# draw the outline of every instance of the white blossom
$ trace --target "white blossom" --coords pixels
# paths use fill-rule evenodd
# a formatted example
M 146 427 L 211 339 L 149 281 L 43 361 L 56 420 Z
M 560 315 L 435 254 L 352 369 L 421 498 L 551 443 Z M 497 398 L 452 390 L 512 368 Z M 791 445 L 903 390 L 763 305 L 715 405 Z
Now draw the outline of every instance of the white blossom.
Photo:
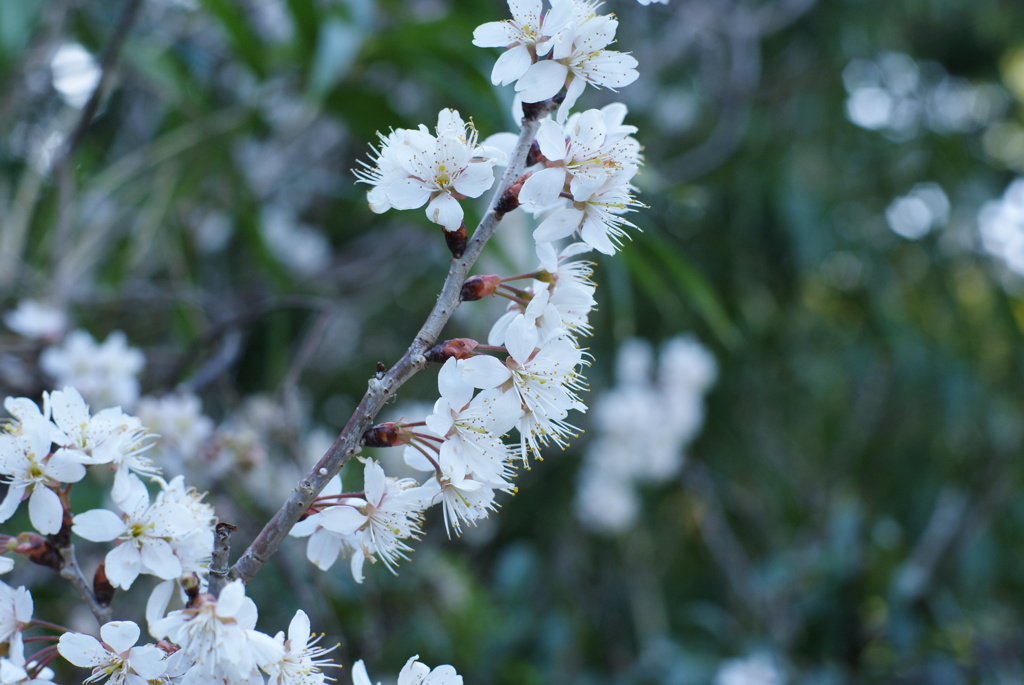
M 710 352 L 691 337 L 677 336 L 663 345 L 656 374 L 654 367 L 654 354 L 649 344 L 640 340 L 627 341 L 620 349 L 616 365 L 617 386 L 601 394 L 592 408 L 595 437 L 588 446 L 576 498 L 576 517 L 592 530 L 611 533 L 625 531 L 636 522 L 638 512 L 637 485 L 641 483 L 660 483 L 674 478 L 685 462 L 687 446 L 697 435 L 704 419 L 704 395 L 713 383 L 717 372 L 716 362 Z
M 83 683 L 98 682 L 108 678 L 112 685 L 144 685 L 162 676 L 166 669 L 165 652 L 156 646 L 135 646 L 141 633 L 138 626 L 130 621 L 113 621 L 101 626 L 100 633 L 103 643 L 89 635 L 77 633 L 66 633 L 59 638 L 58 652 L 73 665 L 92 669 L 92 674 Z
M 321 668 L 325 666 L 336 666 L 325 655 L 334 648 L 324 648 L 317 645 L 322 636 L 311 637 L 309 620 L 305 612 L 298 610 L 290 623 L 286 640 L 282 632 L 274 637 L 280 648 L 281 658 L 277 661 L 262 665 L 263 670 L 270 676 L 268 685 L 322 685 L 327 679 Z
M 353 536 L 352 542 L 361 552 L 353 555 L 352 572 L 357 582 L 362 582 L 362 566 L 365 559 L 375 561 L 378 557 L 392 573 L 399 558 L 405 559 L 411 548 L 404 540 L 418 538 L 423 505 L 416 497 L 415 488 L 417 483 L 410 479 L 399 480 L 387 478 L 377 461 L 369 460 L 365 462 L 363 498 L 346 498 L 341 504 L 324 509 L 317 524 L 342 536 Z
M 283 658 L 282 647 L 271 637 L 254 629 L 257 618 L 257 607 L 245 594 L 245 586 L 239 579 L 225 586 L 216 600 L 211 596 L 201 596 L 194 607 L 174 611 L 150 625 L 151 633 L 158 638 L 167 638 L 180 646 L 179 652 L 188 665 L 181 681 L 182 685 L 201 685 L 224 682 L 234 685 L 261 685 L 264 681 L 257 668 L 262 665 L 278 662 Z
M 53 421 L 57 429 L 52 436 L 53 442 L 61 447 L 54 456 L 68 455 L 84 464 L 109 464 L 115 475 L 112 497 L 116 502 L 127 496 L 128 476 L 133 473 L 143 476 L 158 475 L 160 471 L 145 454 L 152 444 L 149 436 L 138 419 L 123 413 L 119 407 L 106 408 L 90 418 L 89 408 L 76 388 L 68 387 L 61 391 L 44 394 L 44 404 L 49 407 Z
M 598 87 L 618 88 L 627 85 L 637 78 L 637 61 L 630 55 L 605 49 L 613 42 L 618 23 L 612 16 L 596 14 L 595 9 L 599 3 L 589 0 L 552 0 L 550 10 L 542 16 L 540 2 L 509 2 L 514 20 L 502 22 L 492 22 L 479 26 L 474 33 L 474 44 L 480 47 L 507 47 L 507 52 L 498 60 L 492 73 L 492 82 L 506 84 L 516 80 L 515 89 L 526 103 L 540 102 L 552 97 L 565 87 L 566 95 L 558 113 L 562 120 L 588 84 Z
M 72 483 L 81 480 L 86 472 L 85 467 L 70 454 L 62 452 L 51 453 L 52 439 L 55 427 L 32 402 L 24 398 L 6 398 L 5 407 L 20 420 L 7 427 L 7 431 L 0 434 L 0 473 L 8 487 L 6 495 L 0 506 L 0 522 L 8 520 L 14 513 L 25 496 L 29 497 L 29 518 L 34 528 L 44 535 L 60 532 L 63 516 L 63 504 L 54 489 L 61 483 Z
M 175 502 L 159 499 L 151 505 L 146 486 L 135 476 L 129 476 L 126 498 L 117 504 L 123 513 L 120 517 L 108 509 L 95 509 L 74 516 L 72 530 L 76 535 L 95 542 L 117 541 L 117 545 L 105 556 L 106 574 L 112 585 L 126 590 L 131 586 L 140 573 L 148 573 L 163 579 L 181 577 L 183 570 L 181 561 L 176 555 L 172 542 L 193 533 L 193 520 L 187 508 Z
M 397 685 L 462 685 L 463 679 L 451 665 L 442 665 L 432 670 L 427 666 L 419 662 L 418 655 L 410 658 L 404 666 L 399 674 Z M 353 685 L 373 685 L 368 675 L 363 661 L 359 660 L 352 666 L 352 677 Z
M 361 582 L 363 560 L 362 551 L 354 533 L 344 534 L 327 529 L 321 525 L 323 514 L 318 511 L 308 516 L 294 525 L 289 532 L 290 537 L 308 537 L 306 554 L 309 561 L 322 570 L 329 570 L 343 550 L 352 562 L 352 573 L 357 582 Z M 320 496 L 324 501 L 334 503 L 342 492 L 341 478 L 335 475 L 321 491 Z
M 380 135 L 381 146 L 371 164 L 361 163 L 363 168 L 355 172 L 359 181 L 373 186 L 368 196 L 371 209 L 378 214 L 391 209 L 413 209 L 427 204 L 426 213 L 429 220 L 442 226 L 448 231 L 457 231 L 463 220 L 464 212 L 458 201 L 461 197 L 478 197 L 493 185 L 493 167 L 497 159 L 477 144 L 477 133 L 472 124 L 466 124 L 456 110 L 446 109 L 439 112 L 435 138 L 423 124 L 417 130 L 397 129 L 386 136 Z

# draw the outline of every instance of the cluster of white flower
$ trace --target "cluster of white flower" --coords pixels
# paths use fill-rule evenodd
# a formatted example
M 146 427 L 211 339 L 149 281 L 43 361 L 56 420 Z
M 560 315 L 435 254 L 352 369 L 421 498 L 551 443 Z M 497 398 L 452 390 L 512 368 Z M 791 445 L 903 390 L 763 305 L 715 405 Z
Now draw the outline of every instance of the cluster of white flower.
M 386 136 L 380 135 L 381 146 L 372 166 L 364 163 L 364 169 L 356 172 L 359 180 L 374 186 L 369 193 L 370 208 L 378 214 L 391 209 L 414 209 L 427 204 L 426 213 L 430 221 L 442 225 L 446 231 L 457 231 L 463 221 L 463 210 L 457 199 L 465 197 L 478 197 L 493 185 L 493 167 L 500 155 L 499 151 L 477 145 L 477 133 L 471 124 L 467 125 L 456 110 L 446 109 L 439 112 L 435 138 L 423 124 L 417 129 L 396 129 Z
M 226 683 L 244 685 L 321 685 L 333 679 L 324 670 L 337 667 L 327 655 L 334 649 L 318 645 L 323 636 L 312 636 L 309 618 L 299 609 L 289 624 L 287 635 L 282 631 L 273 636 L 255 629 L 259 612 L 254 602 L 245 595 L 245 588 L 240 580 L 227 585 L 216 598 L 208 594 L 197 595 L 186 607 L 163 616 L 149 617 L 149 631 L 160 643 L 135 647 L 141 631 L 133 621 L 116 621 L 105 624 L 100 631 L 102 642 L 86 634 L 66 633 L 61 636 L 57 648 L 62 656 L 77 666 L 91 669 L 93 674 L 86 683 L 109 678 L 110 683 L 128 685 L 162 684 L 199 685 Z M 432 670 L 413 656 L 399 674 L 398 685 L 462 685 L 462 679 L 449 664 Z M 361 660 L 353 666 L 353 684 L 360 685 L 371 683 Z
M 515 82 L 520 102 L 535 103 L 553 98 L 564 88 L 566 94 L 556 116 L 541 120 L 525 173 L 507 191 L 507 212 L 518 205 L 541 220 L 533 235 L 539 262 L 534 272 L 512 276 L 473 276 L 462 285 L 463 302 L 497 294 L 510 300 L 508 311 L 493 326 L 486 345 L 467 339 L 448 340 L 431 351 L 431 361 L 445 361 L 438 375 L 439 400 L 424 420 L 383 423 L 367 432 L 363 444 L 375 447 L 404 446 L 406 464 L 431 475 L 424 481 L 388 478 L 379 463 L 364 460 L 364 491 L 345 493 L 336 478 L 290 534 L 308 538 L 307 556 L 318 568 L 329 569 L 341 554 L 351 556 L 353 577 L 362 581 L 364 559 L 380 559 L 390 568 L 409 552 L 425 508 L 441 504 L 449 536 L 496 509 L 496 492 L 514 492 L 514 466 L 552 443 L 562 448 L 577 432 L 569 413 L 587 411 L 578 394 L 584 387 L 581 371 L 588 361 L 578 339 L 590 333 L 588 316 L 595 303 L 591 264 L 576 257 L 593 249 L 612 255 L 632 224 L 622 216 L 637 207 L 631 182 L 642 162 L 634 127 L 624 124 L 627 111 L 621 103 L 570 115 L 570 110 L 586 86 L 625 86 L 637 77 L 633 57 L 605 49 L 613 40 L 618 21 L 609 15 L 599 15 L 594 0 L 552 0 L 547 12 L 540 1 L 509 1 L 513 19 L 481 25 L 473 34 L 476 46 L 505 48 L 491 75 L 496 85 Z M 428 205 L 428 217 L 450 231 L 462 226 L 463 211 L 457 200 L 480 195 L 493 185 L 492 166 L 506 164 L 510 134 L 497 134 L 478 147 L 476 131 L 451 109 L 440 112 L 435 137 L 423 125 L 417 130 L 400 129 L 384 136 L 372 162 L 356 173 L 359 180 L 373 186 L 367 197 L 374 212 Z M 503 436 L 515 428 L 519 446 L 504 443 Z M 564 247 L 558 241 L 579 239 Z
M 45 394 L 42 408 L 26 398 L 7 398 L 4 404 L 13 418 L 0 433 L 0 468 L 9 489 L 0 507 L 0 522 L 10 519 L 23 499 L 29 499 L 29 521 L 40 534 L 59 537 L 69 532 L 92 542 L 113 543 L 97 576 L 98 586 L 128 590 L 142 573 L 160 578 L 147 603 L 148 630 L 159 643 L 137 646 L 141 629 L 130 621 L 111 621 L 102 626 L 99 637 L 64 631 L 55 650 L 74 665 L 93 671 L 86 683 L 106 679 L 118 685 L 232 683 L 283 685 L 322 685 L 327 678 L 323 669 L 333 665 L 310 632 L 309 620 L 302 611 L 297 612 L 286 634 L 271 636 L 256 630 L 257 609 L 239 581 L 227 585 L 218 598 L 204 593 L 213 547 L 214 510 L 180 476 L 168 482 L 159 477 L 159 469 L 144 455 L 153 441 L 138 419 L 112 407 L 93 414 L 75 388 Z M 403 490 L 370 465 L 361 509 L 336 507 L 324 513 L 325 526 L 349 533 L 348 543 L 364 552 L 356 560 L 371 554 L 394 555 L 401 547 L 397 540 L 410 534 L 416 511 L 395 506 L 403 499 Z M 7 655 L 0 659 L 0 682 L 5 684 L 49 682 L 53 673 L 46 666 L 55 656 L 54 646 L 46 647 L 31 658 L 25 658 L 22 631 L 32 625 L 33 602 L 29 590 L 0 583 L 0 649 Z M 69 485 L 83 480 L 89 467 L 106 464 L 114 474 L 110 498 L 116 511 L 103 508 L 73 514 Z M 63 564 L 41 553 L 54 551 L 54 539 L 25 534 L 4 537 L 6 550 L 21 553 L 41 564 L 59 567 Z M 423 665 L 411 661 L 402 672 L 409 683 L 423 682 Z M 443 666 L 431 683 L 462 683 L 450 666 Z M 187 602 L 184 608 L 165 614 L 180 584 L 177 594 Z M 154 498 L 140 476 L 148 478 L 160 488 Z M 14 568 L 13 559 L 3 556 L 0 573 Z
M 861 128 L 880 132 L 897 141 L 909 140 L 926 129 L 942 134 L 973 131 L 1000 117 L 1007 108 L 1008 99 L 1003 88 L 991 83 L 976 85 L 963 78 L 950 76 L 940 64 L 928 61 L 920 62 L 905 53 L 888 52 L 871 59 L 853 59 L 844 70 L 842 76 L 847 93 L 846 112 L 850 121 Z
M 577 517 L 586 526 L 596 531 L 610 533 L 623 531 L 635 524 L 640 513 L 636 489 L 637 484 L 663 482 L 675 476 L 684 463 L 686 446 L 696 437 L 704 418 L 703 397 L 716 378 L 716 361 L 705 348 L 690 337 L 677 337 L 666 342 L 661 351 L 659 368 L 652 381 L 653 353 L 649 343 L 633 339 L 620 348 L 617 363 L 618 387 L 603 393 L 594 406 L 593 422 L 597 435 L 588 448 L 581 472 L 576 502 Z
M 144 454 L 150 443 L 138 419 L 125 414 L 117 407 L 103 410 L 92 416 L 81 395 L 73 387 L 45 394 L 42 410 L 28 398 L 6 398 L 4 406 L 15 419 L 0 434 L 0 473 L 9 487 L 0 508 L 0 522 L 8 520 L 15 512 L 23 499 L 28 498 L 30 523 L 42 534 L 55 534 L 61 530 L 65 504 L 61 496 L 67 493 L 61 486 L 81 481 L 90 465 L 108 465 L 115 474 L 112 496 L 115 501 L 123 501 L 137 475 L 150 476 L 160 472 Z
M 303 611 L 297 611 L 289 626 L 287 639 L 282 631 L 274 637 L 256 630 L 257 610 L 255 603 L 247 597 L 240 580 L 224 587 L 218 598 L 203 593 L 197 596 L 186 607 L 150 621 L 149 630 L 153 637 L 170 639 L 154 645 L 135 646 L 140 636 L 140 628 L 131 621 L 116 621 L 105 624 L 100 631 L 102 642 L 89 635 L 67 632 L 60 637 L 57 649 L 64 658 L 79 667 L 92 669 L 92 675 L 85 682 L 99 681 L 108 678 L 111 683 L 129 685 L 152 683 L 192 685 L 220 683 L 287 685 L 322 685 L 327 678 L 322 668 L 334 666 L 325 656 L 331 650 L 318 646 L 319 637 L 311 637 L 309 619 Z
M 40 368 L 55 380 L 55 387 L 73 386 L 92 403 L 103 407 L 120 406 L 130 409 L 138 399 L 140 390 L 138 376 L 145 364 L 145 358 L 141 351 L 128 345 L 126 337 L 121 331 L 112 332 L 102 344 L 98 344 L 88 332 L 79 329 L 69 333 L 61 345 L 50 347 L 44 350 L 40 358 Z
M 636 60 L 630 55 L 604 49 L 614 41 L 618 23 L 612 15 L 597 15 L 596 10 L 600 3 L 596 0 L 551 0 L 549 11 L 543 12 L 542 0 L 508 0 L 513 19 L 483 24 L 474 31 L 473 44 L 479 47 L 507 48 L 494 65 L 491 77 L 494 84 L 507 85 L 516 81 L 515 89 L 524 103 L 534 103 L 550 99 L 565 88 L 565 98 L 558 114 L 563 115 L 574 105 L 588 83 L 596 87 L 621 87 L 630 84 L 638 77 Z
M 515 469 L 552 443 L 562 448 L 577 432 L 569 412 L 584 412 L 582 369 L 590 362 L 579 341 L 591 332 L 588 316 L 595 303 L 591 264 L 578 258 L 593 249 L 612 256 L 633 225 L 623 216 L 639 207 L 631 182 L 643 161 L 623 104 L 571 113 L 587 84 L 614 89 L 637 79 L 635 58 L 612 50 L 618 20 L 598 13 L 598 0 L 536 0 L 508 0 L 513 19 L 485 24 L 473 32 L 475 46 L 505 48 L 491 75 L 496 84 L 515 84 L 518 110 L 557 113 L 541 121 L 523 175 L 501 191 L 500 216 L 520 206 L 536 218 L 536 270 L 515 276 L 475 275 L 462 284 L 462 301 L 497 295 L 510 301 L 506 312 L 492 327 L 486 345 L 464 337 L 439 343 L 425 357 L 440 365 L 437 402 L 424 420 L 382 423 L 363 434 L 364 446 L 403 446 L 405 463 L 430 475 L 423 480 L 389 478 L 376 460 L 364 459 L 362 490 L 346 492 L 336 476 L 289 533 L 308 538 L 307 556 L 318 568 L 329 569 L 341 555 L 351 558 L 351 575 L 361 583 L 365 560 L 382 561 L 391 571 L 410 552 L 427 508 L 440 504 L 450 536 L 494 511 L 498 491 L 513 492 Z M 273 636 L 256 629 L 257 609 L 241 580 L 226 584 L 216 597 L 210 583 L 216 520 L 212 507 L 179 476 L 168 481 L 150 457 L 175 455 L 179 466 L 201 452 L 216 453 L 219 434 L 194 395 L 144 400 L 138 407 L 146 422 L 127 414 L 139 399 L 138 375 L 146 360 L 116 332 L 100 345 L 81 329 L 65 334 L 66 318 L 27 303 L 4 318 L 10 329 L 43 342 L 40 367 L 65 389 L 44 394 L 42 408 L 26 398 L 7 398 L 5 406 L 13 418 L 0 429 L 0 472 L 9 488 L 0 505 L 0 522 L 10 520 L 25 499 L 34 533 L 0 537 L 2 551 L 21 554 L 38 564 L 79 574 L 70 535 L 96 543 L 110 543 L 90 591 L 84 578 L 72 582 L 98 618 L 106 619 L 114 590 L 128 591 L 141 574 L 160 579 L 145 606 L 149 632 L 158 643 L 137 646 L 142 630 L 130 621 L 106 621 L 96 638 L 33 619 L 31 594 L 0 585 L 0 683 L 42 682 L 53 676 L 46 666 L 58 655 L 92 673 L 85 681 L 117 683 L 321 685 L 332 664 L 303 611 L 297 611 L 287 631 Z M 510 133 L 500 133 L 479 144 L 476 128 L 453 109 L 441 110 L 435 127 L 391 130 L 356 177 L 372 187 L 367 197 L 373 212 L 426 207 L 427 219 L 445 228 L 448 246 L 457 257 L 466 237 L 462 199 L 481 197 L 494 184 L 494 167 L 508 164 Z M 70 488 L 99 464 L 114 472 L 108 507 L 74 513 Z M 664 358 L 662 376 L 670 387 L 706 388 L 715 372 L 694 373 L 686 346 Z M 461 685 L 462 679 L 449 664 L 432 669 L 411 657 L 398 676 L 398 685 Z M 30 626 L 63 632 L 58 640 L 26 660 L 21 632 Z M 353 666 L 353 685 L 372 685 L 361 660 Z M 158 436 L 146 427 L 171 436 L 163 450 L 152 449 Z M 678 394 L 662 398 L 668 412 L 681 401 Z M 648 464 L 651 478 L 672 468 Z M 0 573 L 13 567 L 10 557 L 0 556 Z M 665 425 L 663 439 L 682 441 L 669 426 Z M 168 611 L 176 597 L 185 607 Z M 86 401 L 104 409 L 92 415 Z

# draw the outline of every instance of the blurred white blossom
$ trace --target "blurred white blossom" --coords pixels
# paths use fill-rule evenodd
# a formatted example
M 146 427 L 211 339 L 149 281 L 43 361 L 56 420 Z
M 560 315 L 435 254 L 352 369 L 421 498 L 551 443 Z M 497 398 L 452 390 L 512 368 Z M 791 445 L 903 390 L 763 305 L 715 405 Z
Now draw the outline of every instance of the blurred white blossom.
M 721 665 L 715 677 L 714 685 L 783 685 L 785 680 L 781 671 L 775 660 L 771 655 L 764 653 L 758 653 L 746 657 L 726 660 Z
M 1008 268 L 1020 275 L 1024 275 L 1024 179 L 1018 178 L 1009 185 L 1000 199 L 986 202 L 979 211 L 978 224 L 983 250 L 1002 260 Z
M 973 84 L 965 79 L 951 76 L 936 62 L 918 62 L 905 53 L 882 53 L 876 59 L 853 59 L 844 70 L 842 77 L 847 93 L 846 110 L 849 121 L 862 128 L 879 131 L 896 140 L 908 140 L 926 129 L 939 133 L 964 132 L 974 130 L 998 118 L 1008 105 L 1008 97 L 1003 89 L 993 84 Z
M 3 316 L 4 322 L 9 329 L 25 338 L 35 340 L 40 339 L 50 341 L 59 338 L 64 332 L 67 326 L 67 317 L 63 310 L 35 300 L 22 300 L 15 309 L 7 312 Z
M 897 234 L 904 238 L 911 240 L 919 239 L 935 228 L 943 226 L 948 222 L 950 210 L 950 201 L 940 186 L 934 183 L 919 183 L 906 195 L 894 199 L 886 210 L 886 217 L 889 227 Z
M 99 82 L 102 73 L 98 64 L 91 54 L 80 44 L 71 42 L 60 45 L 51 59 L 50 66 L 54 88 L 65 102 L 70 106 L 80 108 L 84 106 Z
M 703 397 L 717 377 L 717 365 L 709 351 L 692 338 L 679 336 L 663 344 L 656 375 L 653 368 L 654 356 L 649 344 L 641 340 L 627 341 L 620 349 L 617 360 L 617 386 L 598 397 L 593 406 L 593 425 L 596 436 L 589 446 L 582 466 L 576 500 L 576 517 L 592 530 L 603 532 L 619 532 L 636 523 L 639 509 L 635 488 L 639 483 L 657 483 L 673 478 L 684 464 L 686 447 L 696 436 L 704 420 Z
M 130 409 L 138 398 L 140 390 L 137 377 L 145 364 L 145 357 L 141 351 L 128 345 L 126 336 L 120 331 L 112 332 L 102 344 L 98 344 L 87 331 L 78 329 L 69 333 L 61 344 L 45 349 L 40 356 L 40 366 L 45 373 L 55 379 L 55 387 L 71 386 L 77 389 L 89 403 L 102 408 L 116 406 Z

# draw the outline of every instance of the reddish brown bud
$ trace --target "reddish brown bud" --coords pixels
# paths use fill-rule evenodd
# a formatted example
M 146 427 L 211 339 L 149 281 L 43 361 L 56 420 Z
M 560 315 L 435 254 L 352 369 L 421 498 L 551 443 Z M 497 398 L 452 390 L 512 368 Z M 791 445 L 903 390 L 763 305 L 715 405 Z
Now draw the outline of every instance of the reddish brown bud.
M 115 589 L 109 581 L 105 572 L 105 561 L 100 563 L 94 575 L 93 584 L 93 593 L 98 603 L 104 606 L 109 606 L 115 593 Z
M 37 534 L 25 532 L 18 535 L 17 543 L 11 550 L 23 555 L 33 563 L 57 570 L 63 568 L 64 562 L 57 547 L 47 539 Z
M 498 201 L 495 207 L 496 213 L 499 219 L 505 214 L 515 209 L 520 205 L 519 198 L 519 194 L 525 181 L 532 174 L 524 174 L 511 184 Z
M 439 343 L 429 350 L 425 355 L 428 361 L 438 363 L 444 363 L 448 358 L 466 359 L 472 356 L 472 352 L 480 344 L 476 341 L 468 338 L 456 338 Z
M 548 161 L 542 153 L 538 142 L 534 141 L 531 145 L 530 149 L 528 152 L 526 160 L 526 166 L 529 167 L 539 163 Z
M 193 608 L 205 602 L 214 601 L 217 599 L 212 594 L 200 593 L 201 587 L 201 583 L 199 577 L 194 573 L 185 576 L 181 576 L 180 581 L 182 588 L 185 592 L 188 599 L 186 603 L 186 608 Z
M 464 221 L 457 230 L 453 231 L 443 230 L 447 246 L 453 257 L 457 259 L 462 257 L 466 249 L 468 237 L 468 233 Z
M 478 300 L 493 294 L 501 284 L 501 277 L 497 275 L 476 275 L 470 277 L 463 283 L 460 294 L 461 300 L 465 302 Z
M 399 425 L 394 422 L 387 422 L 376 425 L 364 432 L 362 439 L 362 445 L 369 447 L 389 447 L 401 444 L 405 444 L 404 436 Z

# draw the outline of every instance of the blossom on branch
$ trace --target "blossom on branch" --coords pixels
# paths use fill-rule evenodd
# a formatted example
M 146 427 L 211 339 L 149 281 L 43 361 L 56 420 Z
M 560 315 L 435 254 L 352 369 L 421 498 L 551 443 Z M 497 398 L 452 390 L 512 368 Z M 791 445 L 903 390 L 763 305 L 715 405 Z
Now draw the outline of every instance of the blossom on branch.
M 75 666 L 92 669 L 92 674 L 84 683 L 98 682 L 108 678 L 111 685 L 145 685 L 160 678 L 167 668 L 166 653 L 158 647 L 150 645 L 135 646 L 141 633 L 138 626 L 130 621 L 113 621 L 101 626 L 100 633 L 103 643 L 89 635 L 77 633 L 66 633 L 59 638 L 58 650 L 61 655 Z
M 467 197 L 479 197 L 493 185 L 493 168 L 499 153 L 477 145 L 478 134 L 472 124 L 466 124 L 456 110 L 446 109 L 439 113 L 434 137 L 422 123 L 418 129 L 396 129 L 386 136 L 379 134 L 381 146 L 371 164 L 360 162 L 363 168 L 354 171 L 359 181 L 373 186 L 368 195 L 371 210 L 380 214 L 390 209 L 414 209 L 427 204 L 426 214 L 429 220 L 442 226 L 447 231 L 457 231 L 462 223 L 464 212 L 458 200 Z
M 515 89 L 525 103 L 534 103 L 549 99 L 566 87 L 566 97 L 559 110 L 559 118 L 563 119 L 589 83 L 596 87 L 618 88 L 628 85 L 638 77 L 636 60 L 630 55 L 606 49 L 613 41 L 619 23 L 610 15 L 598 15 L 595 10 L 601 4 L 593 0 L 551 0 L 551 9 L 542 16 L 540 0 L 524 1 L 508 0 L 513 17 L 512 21 L 490 22 L 479 26 L 474 32 L 474 45 L 481 47 L 503 47 L 508 49 L 498 60 L 492 73 L 492 82 L 504 85 L 516 81 Z

